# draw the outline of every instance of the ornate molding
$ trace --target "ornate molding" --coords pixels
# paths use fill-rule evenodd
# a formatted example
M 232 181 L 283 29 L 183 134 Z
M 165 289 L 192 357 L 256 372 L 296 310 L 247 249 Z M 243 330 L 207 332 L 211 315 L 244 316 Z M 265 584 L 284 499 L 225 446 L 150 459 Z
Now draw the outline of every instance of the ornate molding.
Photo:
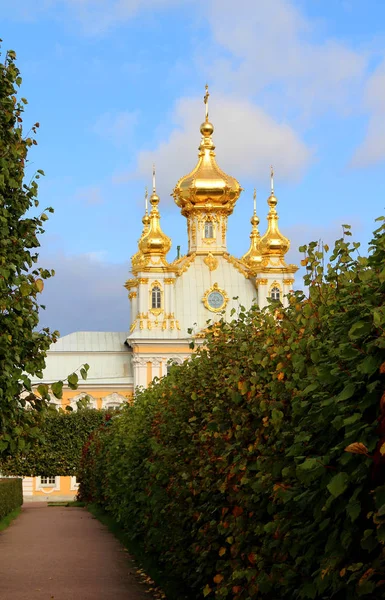
M 149 280 L 149 278 L 138 278 L 138 280 L 137 280 L 139 284 L 148 284 Z
M 244 277 L 248 279 L 250 277 L 250 273 L 246 265 L 240 260 L 232 256 L 228 253 L 227 252 L 223 254 L 223 257 L 239 271 Z
M 118 406 L 119 406 L 127 401 L 127 399 L 123 396 L 115 392 L 114 392 L 103 398 L 102 399 L 102 407 L 105 408 L 108 404 L 112 404 Z
M 135 277 L 134 279 L 129 279 L 125 282 L 124 287 L 128 290 L 133 289 L 131 288 L 137 287 L 138 283 L 138 281 Z
M 204 258 L 204 262 L 208 267 L 210 271 L 216 270 L 218 266 L 218 260 L 210 251 L 209 254 Z
M 168 285 L 175 284 L 176 280 L 175 278 L 165 278 L 164 281 L 165 284 L 170 284 Z
M 137 297 L 137 292 L 135 291 L 131 292 L 130 293 L 128 296 L 131 301 L 132 299 Z
M 295 280 L 293 279 L 283 279 L 283 284 L 291 285 L 293 284 Z
M 214 283 L 205 293 L 202 299 L 204 305 L 209 311 L 217 313 L 221 312 L 225 309 L 229 299 L 225 291 L 219 287 L 217 283 Z M 209 304 L 209 296 L 214 292 L 219 292 L 223 297 L 223 301 L 220 307 L 214 307 Z
M 260 279 L 256 279 L 256 285 L 267 285 L 268 281 L 268 279 L 266 278 L 258 278 Z

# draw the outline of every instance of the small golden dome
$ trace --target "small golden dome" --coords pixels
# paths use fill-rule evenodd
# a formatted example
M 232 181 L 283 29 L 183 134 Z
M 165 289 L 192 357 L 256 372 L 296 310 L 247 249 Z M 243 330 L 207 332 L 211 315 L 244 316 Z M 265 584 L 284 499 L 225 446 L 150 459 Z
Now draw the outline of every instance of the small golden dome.
M 260 250 L 263 257 L 268 256 L 276 256 L 283 257 L 288 251 L 290 247 L 290 240 L 280 233 L 278 226 L 278 216 L 276 206 L 278 201 L 273 191 L 272 191 L 267 201 L 270 208 L 267 219 L 268 221 L 268 227 L 266 233 L 261 237 L 260 244 Z
M 187 175 L 181 178 L 176 185 L 172 194 L 176 203 L 181 209 L 182 214 L 186 216 L 194 209 L 221 209 L 227 214 L 231 214 L 242 189 L 237 180 L 223 172 L 218 165 L 215 158 L 215 146 L 211 137 L 214 131 L 214 127 L 208 119 L 208 111 L 207 106 L 208 92 L 206 87 L 205 101 L 206 105 L 206 119 L 200 128 L 202 139 L 199 147 L 198 162 L 195 168 Z
M 150 222 L 148 231 L 143 235 L 139 242 L 139 250 L 144 256 L 149 255 L 159 255 L 165 257 L 171 247 L 171 239 L 165 234 L 163 232 L 160 225 L 160 214 L 158 209 L 158 205 L 160 200 L 159 198 L 154 189 L 154 191 L 150 198 L 150 203 L 152 207 L 149 217 Z
M 260 221 L 256 213 L 256 190 L 254 190 L 254 210 L 253 215 L 250 221 L 252 226 L 252 230 L 250 236 L 250 246 L 248 251 L 243 256 L 241 260 L 249 267 L 254 274 L 258 271 L 258 267 L 259 267 L 262 261 L 262 257 L 260 249 L 260 239 L 261 239 L 258 227 Z
M 147 212 L 146 212 L 142 219 L 142 222 L 144 226 L 143 234 L 145 234 L 147 231 L 149 227 L 150 222 L 150 218 Z

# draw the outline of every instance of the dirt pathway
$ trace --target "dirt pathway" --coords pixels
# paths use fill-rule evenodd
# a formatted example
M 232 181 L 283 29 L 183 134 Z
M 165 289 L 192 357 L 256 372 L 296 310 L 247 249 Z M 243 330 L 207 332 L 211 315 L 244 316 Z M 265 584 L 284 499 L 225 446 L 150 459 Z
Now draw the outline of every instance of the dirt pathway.
M 24 505 L 21 515 L 4 531 L 0 533 L 0 600 L 142 600 L 151 598 L 142 585 L 137 582 L 133 574 L 134 568 L 122 546 L 105 527 L 83 508 L 48 507 L 43 503 L 29 503 Z

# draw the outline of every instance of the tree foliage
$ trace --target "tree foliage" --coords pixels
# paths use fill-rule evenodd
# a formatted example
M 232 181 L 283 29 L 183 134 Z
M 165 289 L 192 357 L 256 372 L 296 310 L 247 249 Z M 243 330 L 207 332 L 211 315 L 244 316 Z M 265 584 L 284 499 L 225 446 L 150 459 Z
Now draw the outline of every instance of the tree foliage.
M 14 478 L 10 479 L 0 478 L 0 521 L 10 513 L 21 506 L 23 502 L 22 484 L 22 480 L 19 478 Z
M 80 473 L 80 494 L 104 506 L 133 536 L 141 538 L 147 547 L 191 592 L 191 598 L 211 597 L 244 600 L 258 598 L 351 600 L 362 597 L 385 598 L 385 392 L 385 224 L 381 219 L 366 258 L 357 254 L 359 244 L 349 242 L 350 228 L 344 225 L 344 233 L 327 260 L 329 249 L 313 243 L 303 247 L 309 297 L 297 292 L 290 296 L 288 309 L 273 305 L 260 312 L 257 307 L 246 313 L 242 308 L 236 320 L 213 327 L 206 341 L 189 363 L 171 369 L 170 375 L 138 395 L 135 404 L 125 408 L 122 415 L 87 442 Z
M 36 421 L 40 431 L 40 437 L 31 446 L 27 452 L 18 452 L 11 456 L 9 455 L 0 460 L 0 472 L 5 475 L 32 476 L 50 475 L 61 476 L 76 476 L 78 472 L 83 446 L 93 431 L 98 428 L 107 420 L 111 418 L 111 411 L 93 409 L 89 408 L 83 408 L 72 412 L 53 409 L 44 411 L 43 415 L 35 414 Z
M 27 99 L 17 97 L 22 80 L 15 62 L 16 56 L 14 51 L 7 51 L 4 62 L 0 64 L 0 454 L 8 454 L 26 450 L 39 435 L 35 412 L 44 410 L 49 396 L 49 388 L 45 385 L 38 386 L 36 390 L 32 390 L 31 377 L 41 377 L 45 366 L 45 355 L 51 343 L 57 341 L 58 331 L 51 332 L 46 327 L 38 331 L 39 313 L 39 295 L 44 287 L 44 281 L 54 275 L 53 271 L 37 267 L 39 237 L 44 231 L 44 224 L 53 208 L 48 207 L 42 212 L 38 211 L 38 178 L 45 173 L 39 169 L 36 173 L 29 172 L 30 182 L 25 181 L 29 148 L 37 143 L 34 137 L 40 123 L 35 123 L 26 135 L 22 126 L 24 109 Z M 58 382 L 51 387 L 54 396 L 61 397 L 63 382 Z M 88 368 L 82 368 L 86 377 Z

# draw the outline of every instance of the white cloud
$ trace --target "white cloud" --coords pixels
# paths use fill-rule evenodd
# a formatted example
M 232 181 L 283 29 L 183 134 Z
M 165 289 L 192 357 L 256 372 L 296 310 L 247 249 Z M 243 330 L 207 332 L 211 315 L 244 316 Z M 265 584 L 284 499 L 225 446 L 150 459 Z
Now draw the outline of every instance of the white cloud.
M 378 67 L 368 80 L 365 91 L 365 105 L 370 114 L 367 131 L 365 136 L 362 142 L 356 150 L 351 161 L 351 166 L 356 167 L 367 167 L 385 161 L 385 105 L 384 101 L 385 93 L 385 59 Z
M 253 0 L 213 0 L 209 3 L 208 17 L 216 47 L 212 51 L 212 59 L 205 70 L 217 89 L 234 89 L 240 94 L 259 94 L 263 91 L 266 101 L 283 113 L 290 107 L 301 111 L 305 116 L 332 108 L 346 112 L 353 105 L 352 92 L 362 84 L 366 66 L 366 58 L 339 41 L 330 39 L 320 42 L 316 41 L 317 34 L 311 21 L 306 19 L 289 0 L 270 0 L 266 3 Z M 206 56 L 202 61 L 202 65 L 208 65 Z
M 91 128 L 94 133 L 118 146 L 129 144 L 132 140 L 133 134 L 138 121 L 139 111 L 123 111 L 115 113 L 107 112 L 99 116 Z
M 104 203 L 104 199 L 102 193 L 101 188 L 97 186 L 87 186 L 78 189 L 74 195 L 74 199 L 82 202 L 87 205 L 92 206 L 98 205 Z
M 69 256 L 61 253 L 46 255 L 42 253 L 41 264 L 55 269 L 56 273 L 55 277 L 46 281 L 41 301 L 47 308 L 40 313 L 40 327 L 48 326 L 52 329 L 58 329 L 62 335 L 80 330 L 119 331 L 129 330 L 129 302 L 126 291 L 123 286 L 129 275 L 129 264 L 112 264 L 103 260 L 103 251 L 85 254 Z
M 240 180 L 250 178 L 255 181 L 268 181 L 270 164 L 274 164 L 277 175 L 281 180 L 297 180 L 312 159 L 312 152 L 287 123 L 275 121 L 260 108 L 248 101 L 215 95 L 215 100 L 209 105 L 215 129 L 213 136 L 216 147 L 218 165 L 228 173 Z M 155 150 L 146 150 L 139 153 L 138 160 L 137 173 L 148 179 L 151 172 L 151 165 L 155 162 L 157 170 L 157 185 L 162 195 L 168 195 L 176 184 L 176 178 L 188 173 L 193 169 L 196 163 L 200 138 L 199 128 L 204 116 L 202 99 L 182 98 L 177 102 L 173 118 L 175 126 L 167 139 L 161 142 Z

